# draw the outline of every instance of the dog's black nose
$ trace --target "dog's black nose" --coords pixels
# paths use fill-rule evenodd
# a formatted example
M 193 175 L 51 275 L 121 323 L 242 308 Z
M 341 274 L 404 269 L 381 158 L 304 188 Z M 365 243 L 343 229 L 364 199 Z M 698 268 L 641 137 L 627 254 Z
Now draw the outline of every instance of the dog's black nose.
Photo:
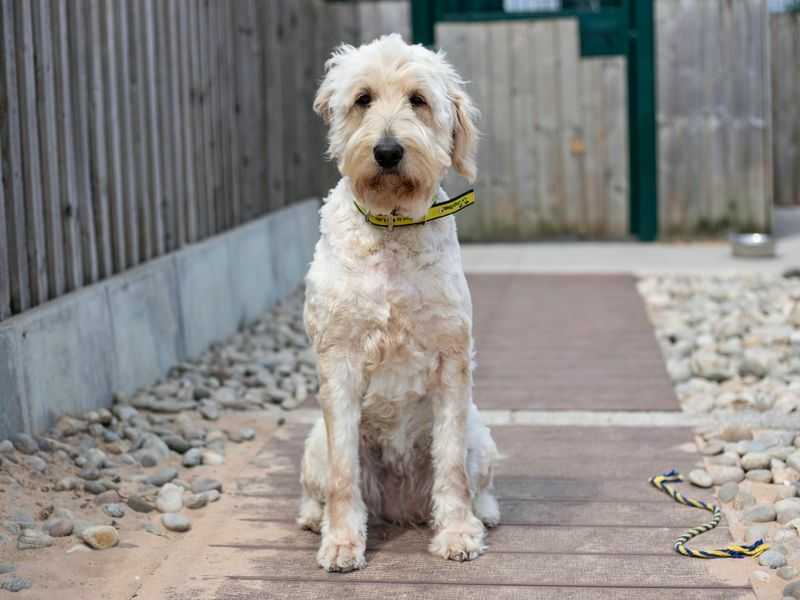
M 392 168 L 397 166 L 403 157 L 404 149 L 396 139 L 387 137 L 380 140 L 375 146 L 373 151 L 376 162 L 383 168 Z

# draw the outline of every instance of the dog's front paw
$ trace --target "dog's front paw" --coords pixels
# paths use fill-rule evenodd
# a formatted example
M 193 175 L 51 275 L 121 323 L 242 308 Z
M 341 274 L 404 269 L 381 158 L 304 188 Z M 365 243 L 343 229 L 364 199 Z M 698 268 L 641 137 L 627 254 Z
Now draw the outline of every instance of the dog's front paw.
M 365 543 L 356 536 L 334 536 L 330 534 L 323 537 L 317 556 L 318 564 L 325 570 L 329 572 L 347 572 L 364 568 L 366 564 L 365 553 Z
M 446 559 L 462 562 L 477 559 L 486 548 L 484 541 L 485 535 L 483 525 L 474 518 L 470 521 L 458 524 L 453 524 L 444 528 L 435 535 L 429 547 L 431 553 Z

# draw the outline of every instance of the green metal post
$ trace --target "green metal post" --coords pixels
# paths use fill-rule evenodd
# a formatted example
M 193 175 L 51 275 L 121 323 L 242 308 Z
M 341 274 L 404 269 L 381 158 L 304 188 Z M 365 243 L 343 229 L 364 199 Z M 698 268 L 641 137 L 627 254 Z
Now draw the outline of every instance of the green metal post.
M 412 36 L 413 42 L 429 46 L 433 46 L 435 41 L 435 14 L 436 4 L 435 0 L 412 0 L 411 5 Z
M 631 178 L 630 231 L 642 241 L 654 241 L 658 236 L 658 200 L 657 177 L 655 50 L 655 34 L 653 0 L 632 0 L 630 4 L 631 12 L 631 41 L 628 59 L 629 119 L 629 143 Z

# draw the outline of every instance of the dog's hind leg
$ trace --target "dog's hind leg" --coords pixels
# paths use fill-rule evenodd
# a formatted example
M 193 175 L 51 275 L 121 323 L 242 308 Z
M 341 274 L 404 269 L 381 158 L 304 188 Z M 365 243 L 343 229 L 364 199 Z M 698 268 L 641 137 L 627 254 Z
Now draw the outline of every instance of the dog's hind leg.
M 493 474 L 494 465 L 498 457 L 498 452 L 489 428 L 481 423 L 477 408 L 472 404 L 467 420 L 467 469 L 474 513 L 487 527 L 494 527 L 499 523 L 500 517 L 499 507 L 494 493 Z
M 328 467 L 327 462 L 326 435 L 323 418 L 320 418 L 315 424 L 307 438 L 302 463 L 301 474 L 302 496 L 297 524 L 301 527 L 315 532 L 320 533 L 324 510 L 325 493 Z

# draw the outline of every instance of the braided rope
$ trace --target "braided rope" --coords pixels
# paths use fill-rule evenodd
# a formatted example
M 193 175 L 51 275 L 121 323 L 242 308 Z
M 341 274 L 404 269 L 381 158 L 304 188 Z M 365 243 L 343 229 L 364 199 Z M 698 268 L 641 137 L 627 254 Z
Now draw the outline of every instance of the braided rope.
M 712 513 L 711 520 L 699 526 L 688 530 L 674 542 L 673 549 L 678 553 L 684 556 L 704 559 L 758 557 L 770 547 L 760 538 L 750 545 L 731 545 L 724 548 L 709 550 L 693 550 L 686 545 L 691 539 L 717 527 L 721 519 L 721 511 L 718 506 L 684 496 L 668 484 L 684 481 L 683 477 L 675 470 L 672 471 L 650 478 L 649 482 L 659 490 L 673 498 L 677 502 L 691 507 L 704 509 Z

